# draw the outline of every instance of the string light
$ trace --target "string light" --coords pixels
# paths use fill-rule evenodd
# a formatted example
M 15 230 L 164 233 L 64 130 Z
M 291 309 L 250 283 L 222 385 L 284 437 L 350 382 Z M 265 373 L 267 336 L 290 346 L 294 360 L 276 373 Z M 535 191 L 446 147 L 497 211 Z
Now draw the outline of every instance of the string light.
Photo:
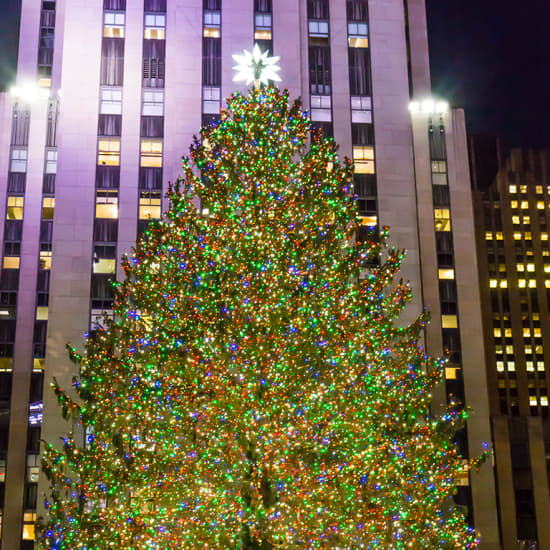
M 75 398 L 54 383 L 64 416 L 76 422 L 86 436 L 67 435 L 62 449 L 46 444 L 43 464 L 50 483 L 42 547 L 57 550 L 128 549 L 329 548 L 352 549 L 471 549 L 480 541 L 451 500 L 458 479 L 473 465 L 463 461 L 451 439 L 465 419 L 465 413 L 454 407 L 438 418 L 430 415 L 430 393 L 440 379 L 443 362 L 427 356 L 419 344 L 426 317 L 407 327 L 399 326 L 399 315 L 412 297 L 409 285 L 395 280 L 404 257 L 403 251 L 386 247 L 387 227 L 378 232 L 362 227 L 353 191 L 351 161 L 339 159 L 335 143 L 316 134 L 310 141 L 310 122 L 297 103 L 289 105 L 288 94 L 272 87 L 231 96 L 219 124 L 203 129 L 183 164 L 183 175 L 168 194 L 172 205 L 162 221 L 152 222 L 130 258 L 124 260 L 125 279 L 116 286 L 115 315 L 87 339 L 84 355 L 70 347 L 71 358 L 79 367 Z

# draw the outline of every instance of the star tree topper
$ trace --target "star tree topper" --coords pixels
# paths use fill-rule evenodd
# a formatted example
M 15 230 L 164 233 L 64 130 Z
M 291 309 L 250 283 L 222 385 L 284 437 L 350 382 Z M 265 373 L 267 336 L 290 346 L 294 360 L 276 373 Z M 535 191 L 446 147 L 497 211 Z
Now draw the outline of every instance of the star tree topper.
M 254 82 L 255 88 L 259 88 L 261 84 L 268 85 L 269 80 L 277 82 L 282 81 L 278 73 L 280 67 L 276 64 L 281 57 L 268 57 L 268 51 L 262 52 L 257 44 L 255 44 L 252 52 L 245 50 L 243 55 L 233 55 L 233 59 L 239 64 L 233 67 L 237 72 L 232 81 L 237 82 L 245 81 L 247 85 Z

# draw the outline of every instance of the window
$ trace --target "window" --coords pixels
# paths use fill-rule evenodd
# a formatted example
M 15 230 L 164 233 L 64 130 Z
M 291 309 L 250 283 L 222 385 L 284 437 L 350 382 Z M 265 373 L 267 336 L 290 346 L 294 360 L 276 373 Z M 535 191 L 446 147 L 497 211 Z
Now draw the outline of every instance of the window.
M 318 95 L 312 95 L 310 100 L 311 104 L 311 121 L 332 121 L 331 100 L 331 96 L 325 95 L 322 96 Z
M 145 14 L 145 20 L 144 39 L 165 39 L 166 15 L 149 14 Z
M 256 29 L 270 30 L 272 27 L 272 18 L 271 14 L 267 13 L 256 13 L 255 18 L 255 25 Z
M 29 540 L 34 541 L 35 537 L 35 533 L 36 513 L 32 512 L 25 512 L 23 517 L 24 521 L 23 525 L 22 538 L 24 540 Z M 38 466 L 38 470 L 40 469 Z
M 367 21 L 368 17 L 368 9 L 367 0 L 347 0 L 347 14 L 348 20 L 353 21 Z
M 370 96 L 351 96 L 351 111 L 352 123 L 372 123 L 372 101 Z
M 48 320 L 48 307 L 44 306 L 41 306 L 36 308 L 36 320 Z
M 331 71 L 330 50 L 328 46 L 314 46 L 309 47 L 310 86 L 310 93 L 313 95 L 331 95 Z
M 109 114 L 120 115 L 122 112 L 122 88 L 108 87 L 106 88 L 102 88 L 100 92 L 100 114 Z
M 369 44 L 368 39 L 368 27 L 367 23 L 350 22 L 348 25 L 348 44 L 350 48 L 368 48 Z
M 434 209 L 435 227 L 435 231 L 451 231 L 451 224 L 450 213 L 449 209 Z
M 162 140 L 158 139 L 141 139 L 141 150 L 140 167 L 162 167 Z
M 517 193 L 517 186 L 515 185 L 509 185 L 509 193 L 513 194 Z
M 49 270 L 51 269 L 52 261 L 52 252 L 50 251 L 41 251 L 40 254 L 39 261 L 39 265 L 40 269 L 45 270 Z
M 18 256 L 4 256 L 3 264 L 3 268 L 6 269 L 19 269 L 20 265 L 20 257 Z
M 328 21 L 309 21 L 309 35 L 313 37 L 328 37 L 329 33 L 329 26 Z
M 162 138 L 164 135 L 164 117 L 154 117 L 142 116 L 140 126 L 140 133 L 141 137 L 147 137 Z
M 166 12 L 166 0 L 144 0 L 144 12 Z
M 20 196 L 8 196 L 7 203 L 7 212 L 6 219 L 11 220 L 23 220 L 23 215 L 24 197 Z
M 213 87 L 203 86 L 203 113 L 208 114 L 219 114 L 220 112 L 221 103 L 220 102 L 221 92 L 219 87 Z
M 13 113 L 12 124 L 11 145 L 27 146 L 28 144 L 30 121 L 30 111 L 27 109 L 20 109 L 16 108 Z
M 115 191 L 96 191 L 96 218 L 118 219 L 118 193 Z
M 143 191 L 140 195 L 139 204 L 139 219 L 141 220 L 153 218 L 160 219 L 161 215 L 161 198 L 159 193 L 143 193 Z
M 438 271 L 438 275 L 439 279 L 446 280 L 454 280 L 455 276 L 454 269 L 439 269 Z
M 329 20 L 329 0 L 308 0 L 307 6 L 308 19 L 312 19 Z
M 143 40 L 143 80 L 142 84 L 144 88 L 164 88 L 165 68 L 165 41 L 161 40 Z
M 211 11 L 207 10 L 209 11 L 204 11 L 203 20 L 204 26 L 204 30 L 213 29 L 217 31 L 217 33 L 213 33 L 217 36 L 215 37 L 220 37 L 219 31 L 221 24 L 221 11 Z M 206 31 L 204 36 L 212 36 L 212 34 L 206 34 Z
M 123 86 L 124 59 L 124 45 L 125 41 L 117 38 L 112 38 L 104 37 L 102 41 L 101 65 L 100 84 L 111 86 Z
M 56 174 L 57 168 L 57 150 L 46 150 L 46 159 L 45 174 Z
M 203 40 L 203 85 L 208 86 L 217 87 L 221 87 L 221 39 L 204 37 Z
M 143 97 L 142 116 L 163 116 L 164 112 L 164 91 L 160 91 L 144 90 Z
M 447 165 L 446 161 L 432 161 L 432 185 L 447 185 Z
M 364 49 L 349 49 L 349 65 L 350 91 L 351 95 L 366 96 L 371 96 L 370 71 L 370 61 L 368 51 Z
M 104 37 L 116 38 L 120 38 L 124 37 L 125 16 L 125 12 L 104 12 Z
M 110 274 L 114 274 L 116 270 L 116 259 L 104 258 L 94 258 L 93 265 L 93 273 Z
M 42 220 L 51 220 L 54 218 L 55 198 L 51 197 L 44 197 L 42 207 Z
M 28 153 L 27 149 L 19 148 L 11 148 L 10 165 L 10 172 L 17 172 L 19 173 L 26 172 L 27 168 L 27 157 Z
M 374 152 L 374 148 L 370 146 L 353 146 L 353 158 L 354 162 L 355 172 L 360 174 L 362 173 L 373 174 L 375 173 Z
M 120 165 L 120 138 L 100 138 L 98 146 L 98 165 L 116 166 Z

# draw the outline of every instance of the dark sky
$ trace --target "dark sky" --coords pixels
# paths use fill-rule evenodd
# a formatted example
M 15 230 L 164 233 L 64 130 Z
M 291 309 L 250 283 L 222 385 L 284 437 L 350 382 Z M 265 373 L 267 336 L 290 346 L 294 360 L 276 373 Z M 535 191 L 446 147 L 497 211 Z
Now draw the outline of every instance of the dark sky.
M 434 92 L 448 99 L 452 105 L 465 108 L 470 132 L 498 135 L 510 146 L 550 147 L 550 33 L 548 29 L 550 18 L 550 0 L 438 0 L 427 0 L 433 86 Z M 13 79 L 17 46 L 19 0 L 0 0 L 0 83 L 5 85 Z

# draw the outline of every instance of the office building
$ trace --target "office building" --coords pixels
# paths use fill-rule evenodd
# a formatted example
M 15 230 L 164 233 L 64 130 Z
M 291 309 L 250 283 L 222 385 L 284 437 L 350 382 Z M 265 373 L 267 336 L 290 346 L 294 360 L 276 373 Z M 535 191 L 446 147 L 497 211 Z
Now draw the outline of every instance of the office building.
M 130 248 L 149 218 L 158 218 L 166 204 L 163 193 L 180 172 L 180 160 L 202 123 L 215 122 L 226 96 L 243 87 L 233 84 L 232 54 L 251 49 L 255 41 L 280 57 L 282 83 L 293 97 L 301 96 L 316 126 L 324 128 L 356 163 L 356 191 L 366 226 L 390 225 L 393 243 L 409 251 L 402 276 L 410 281 L 415 297 L 404 320 L 414 320 L 426 304 L 434 317 L 426 336 L 427 350 L 435 356 L 450 351 L 445 381 L 433 403 L 436 408 L 445 403 L 449 393 L 474 409 L 467 429 L 460 432 L 457 439 L 465 456 L 477 456 L 490 439 L 474 237 L 474 229 L 463 113 L 431 98 L 425 6 L 420 0 L 318 0 L 23 0 L 18 72 L 12 93 L 0 97 L 0 152 L 2 267 L 0 297 L 0 357 L 2 382 L 0 438 L 3 497 L 2 550 L 32 547 L 33 521 L 41 505 L 44 482 L 38 471 L 39 438 L 54 442 L 67 430 L 48 385 L 53 376 L 67 388 L 75 371 L 64 350 L 67 341 L 81 347 L 83 334 L 92 329 L 103 311 L 111 310 L 112 295 L 108 279 L 122 276 L 118 258 Z M 456 500 L 468 510 L 472 522 L 483 533 L 485 550 L 499 549 L 492 465 L 487 463 L 481 471 L 461 480 Z
M 513 150 L 506 160 L 499 147 L 488 148 L 477 138 L 471 140 L 476 219 L 488 387 L 495 457 L 498 501 L 504 550 L 529 549 L 543 550 L 550 548 L 550 499 L 549 490 L 550 458 L 549 379 L 550 351 L 550 152 Z M 485 177 L 494 174 L 495 163 L 500 169 L 489 183 Z

